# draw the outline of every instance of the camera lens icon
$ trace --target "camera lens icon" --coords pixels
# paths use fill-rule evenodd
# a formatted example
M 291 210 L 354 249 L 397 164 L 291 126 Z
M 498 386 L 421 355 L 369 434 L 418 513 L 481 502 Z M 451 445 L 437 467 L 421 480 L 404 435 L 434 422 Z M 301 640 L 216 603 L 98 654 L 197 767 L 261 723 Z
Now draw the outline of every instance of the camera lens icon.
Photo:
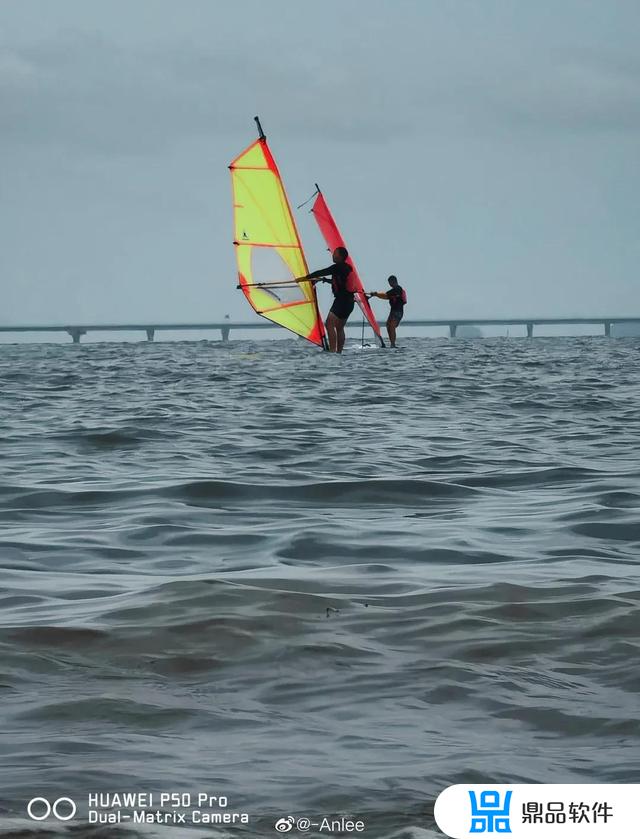
M 28 802 L 27 809 L 27 813 L 32 820 L 39 821 L 44 821 L 52 814 L 58 821 L 69 821 L 74 817 L 77 811 L 77 807 L 74 801 L 67 797 L 63 797 L 59 798 L 52 803 L 42 797 L 35 797 Z
M 288 817 L 279 819 L 274 826 L 275 830 L 280 833 L 286 833 L 290 832 L 293 828 L 295 823 L 295 819 L 290 816 Z

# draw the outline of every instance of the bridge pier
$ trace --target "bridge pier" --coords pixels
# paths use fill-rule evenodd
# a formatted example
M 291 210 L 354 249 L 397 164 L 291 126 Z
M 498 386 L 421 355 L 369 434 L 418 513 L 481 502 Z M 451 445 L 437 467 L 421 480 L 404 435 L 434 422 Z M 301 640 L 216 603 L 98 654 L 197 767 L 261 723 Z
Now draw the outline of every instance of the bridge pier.
M 528 323 L 526 324 L 527 332 L 527 337 L 532 339 L 533 335 L 533 323 Z
M 155 329 L 151 328 L 147 329 L 146 330 L 146 334 L 147 340 L 148 342 L 152 342 L 154 341 Z
M 81 336 L 86 334 L 86 330 L 78 328 L 70 328 L 66 330 L 68 334 L 72 337 L 73 344 L 79 344 Z
M 609 321 L 605 321 L 604 324 L 604 333 L 606 337 L 610 337 L 611 335 L 611 324 Z
M 449 326 L 449 333 L 451 338 L 455 338 L 457 333 L 457 327 L 458 325 L 454 323 L 450 323 Z
M 222 340 L 224 342 L 228 342 L 229 338 L 230 329 L 226 326 L 221 328 Z M 227 314 L 224 316 L 225 320 L 229 320 L 230 316 Z

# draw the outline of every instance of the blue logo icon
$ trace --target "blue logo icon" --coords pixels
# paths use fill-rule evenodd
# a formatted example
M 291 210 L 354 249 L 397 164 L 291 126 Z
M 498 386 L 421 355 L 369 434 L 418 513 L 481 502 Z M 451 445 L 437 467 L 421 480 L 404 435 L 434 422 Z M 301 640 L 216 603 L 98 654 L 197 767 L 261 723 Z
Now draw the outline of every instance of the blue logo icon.
M 511 833 L 509 818 L 512 792 L 506 792 L 503 807 L 500 801 L 500 793 L 496 790 L 486 790 L 480 793 L 479 803 L 475 792 L 469 791 L 472 815 L 470 833 Z

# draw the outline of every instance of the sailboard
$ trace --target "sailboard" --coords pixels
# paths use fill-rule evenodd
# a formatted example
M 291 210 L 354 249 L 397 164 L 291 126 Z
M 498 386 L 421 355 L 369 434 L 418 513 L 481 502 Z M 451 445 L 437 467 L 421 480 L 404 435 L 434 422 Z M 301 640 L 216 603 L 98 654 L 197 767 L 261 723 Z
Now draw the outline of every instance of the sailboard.
M 338 247 L 346 247 L 344 240 L 330 211 L 323 194 L 316 183 L 316 198 L 312 207 L 311 211 L 331 253 Z M 381 347 L 386 347 L 378 324 L 365 292 L 364 287 L 350 255 L 346 260 L 352 270 L 351 277 L 357 290 L 355 294 L 356 301 L 374 333 Z
M 299 235 L 278 167 L 269 147 L 258 117 L 254 117 L 260 134 L 258 139 L 237 156 L 229 166 L 232 182 L 234 225 L 234 244 L 240 288 L 254 310 L 263 317 L 326 349 L 327 345 L 325 330 L 320 314 L 314 284 L 306 280 L 297 282 L 296 278 L 307 276 L 309 272 Z

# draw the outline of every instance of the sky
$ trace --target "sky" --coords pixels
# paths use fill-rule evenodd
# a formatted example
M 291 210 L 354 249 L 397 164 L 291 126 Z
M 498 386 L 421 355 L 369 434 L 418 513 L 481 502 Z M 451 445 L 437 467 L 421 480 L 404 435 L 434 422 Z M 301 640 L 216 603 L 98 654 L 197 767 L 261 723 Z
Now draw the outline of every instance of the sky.
M 640 3 L 569 0 L 322 0 L 214 0 L 0 0 L 0 324 L 219 320 L 225 314 L 242 321 L 256 317 L 236 287 L 228 163 L 255 138 L 254 116 L 259 113 L 294 208 L 320 184 L 368 289 L 382 289 L 393 272 L 407 291 L 411 318 L 640 315 L 638 268 L 640 261 Z M 311 270 L 327 264 L 327 252 L 307 207 L 296 214 Z

